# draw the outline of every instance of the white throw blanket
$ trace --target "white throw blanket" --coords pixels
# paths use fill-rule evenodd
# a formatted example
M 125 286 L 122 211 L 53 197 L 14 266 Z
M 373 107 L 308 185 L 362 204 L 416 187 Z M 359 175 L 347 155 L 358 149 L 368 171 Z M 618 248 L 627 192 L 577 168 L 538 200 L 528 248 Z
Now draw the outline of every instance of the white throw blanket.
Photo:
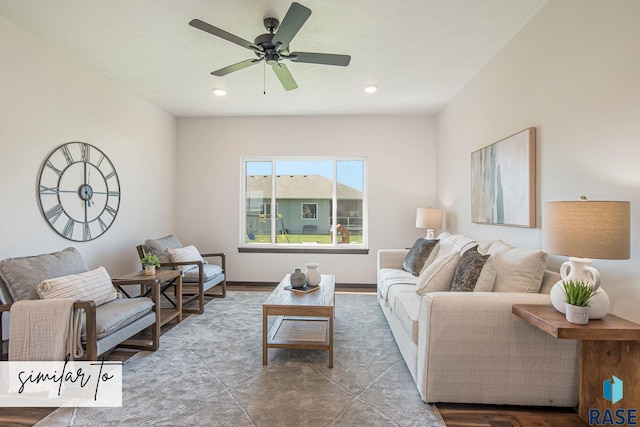
M 82 356 L 83 352 L 81 341 L 82 310 L 73 310 L 74 299 L 52 299 L 48 300 L 26 300 L 13 303 L 10 310 L 9 343 L 9 361 L 49 361 L 64 360 L 68 354 L 71 360 Z
M 378 289 L 379 296 L 384 299 L 385 303 L 388 299 L 388 292 L 391 286 L 398 284 L 417 284 L 418 279 L 419 278 L 406 271 L 392 268 L 383 268 L 379 270 L 378 283 L 382 284 Z

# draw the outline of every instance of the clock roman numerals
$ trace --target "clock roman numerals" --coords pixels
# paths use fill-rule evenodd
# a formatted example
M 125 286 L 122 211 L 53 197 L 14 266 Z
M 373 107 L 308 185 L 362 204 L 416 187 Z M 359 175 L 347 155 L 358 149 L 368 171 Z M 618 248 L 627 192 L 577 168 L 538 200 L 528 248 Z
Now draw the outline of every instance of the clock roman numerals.
M 101 150 L 90 144 L 82 142 L 69 142 L 59 146 L 46 158 L 41 167 L 38 179 L 37 193 L 40 209 L 45 219 L 54 231 L 66 239 L 79 242 L 93 240 L 105 233 L 112 225 L 118 213 L 121 197 L 120 184 L 116 170 L 109 158 Z
M 63 236 L 68 239 L 72 239 L 75 221 L 73 219 L 69 218 L 68 218 L 67 222 L 62 232 Z
M 90 163 L 90 145 L 85 143 L 81 143 L 81 160 L 86 163 Z
M 73 157 L 69 147 L 68 145 L 63 145 L 60 149 L 60 150 L 64 156 L 68 166 L 74 163 Z
M 59 190 L 58 187 L 47 187 L 43 185 L 40 185 L 39 192 L 41 194 L 50 194 L 54 195 L 59 194 Z
M 90 228 L 89 223 L 85 222 L 83 225 L 83 236 L 85 241 L 91 240 L 91 232 Z
M 45 216 L 50 223 L 54 224 L 62 214 L 64 210 L 61 204 L 57 204 L 52 208 L 48 210 L 45 212 Z
M 52 160 L 46 160 L 48 161 L 44 164 L 59 176 L 59 177 L 62 176 L 63 172 L 63 171 L 55 167 L 51 161 Z

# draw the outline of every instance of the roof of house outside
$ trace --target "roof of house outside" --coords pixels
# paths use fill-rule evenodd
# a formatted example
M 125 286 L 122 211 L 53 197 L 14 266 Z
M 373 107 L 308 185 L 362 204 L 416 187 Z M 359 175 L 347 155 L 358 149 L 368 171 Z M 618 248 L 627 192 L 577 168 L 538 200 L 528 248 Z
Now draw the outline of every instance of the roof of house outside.
M 332 199 L 332 180 L 320 175 L 277 175 L 276 180 L 277 195 L 278 199 Z M 271 175 L 249 175 L 246 180 L 247 190 L 247 196 L 255 192 L 259 192 L 268 197 L 271 195 Z M 363 193 L 355 188 L 339 183 L 338 182 L 337 187 L 338 199 L 363 199 Z

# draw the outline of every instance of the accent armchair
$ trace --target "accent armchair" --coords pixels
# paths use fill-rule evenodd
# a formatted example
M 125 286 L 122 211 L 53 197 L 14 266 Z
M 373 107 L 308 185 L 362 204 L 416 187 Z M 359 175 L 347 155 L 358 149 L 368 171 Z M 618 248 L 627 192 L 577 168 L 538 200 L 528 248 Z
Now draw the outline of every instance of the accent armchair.
M 93 295 L 102 294 L 94 300 L 79 300 L 74 305 L 74 309 L 83 309 L 85 313 L 83 344 L 87 360 L 96 360 L 100 356 L 115 347 L 122 347 L 149 350 L 157 350 L 159 346 L 160 327 L 159 314 L 155 309 L 155 302 L 159 300 L 159 288 L 155 283 L 152 287 L 151 298 L 118 298 L 110 278 L 103 268 L 89 271 L 80 253 L 71 247 L 58 252 L 27 257 L 7 259 L 0 261 L 0 291 L 6 304 L 0 306 L 0 315 L 10 311 L 13 302 L 25 300 L 37 300 L 41 298 L 39 285 L 45 280 L 49 285 L 47 298 L 74 298 L 73 283 L 77 284 L 77 295 L 85 296 L 90 295 L 88 288 L 94 288 L 95 281 L 91 281 L 92 273 L 97 272 L 102 275 L 102 288 L 94 291 Z M 147 328 L 151 328 L 151 342 L 124 343 L 125 341 Z M 2 337 L 2 324 L 0 316 L 0 340 Z M 113 294 L 109 298 L 104 297 L 105 292 Z M 56 296 L 55 292 L 67 294 L 65 296 Z
M 161 268 L 181 269 L 183 273 L 182 287 L 183 291 L 182 311 L 187 313 L 200 314 L 204 312 L 204 299 L 205 295 L 215 298 L 224 298 L 226 294 L 226 253 L 201 253 L 193 246 L 184 246 L 176 236 L 169 235 L 164 237 L 155 239 L 147 239 L 144 244 L 136 247 L 139 258 L 143 258 L 146 253 L 151 252 L 160 258 Z M 208 263 L 205 258 L 215 258 L 218 263 Z M 197 300 L 197 307 L 190 307 L 189 304 Z M 216 286 L 216 292 L 211 291 Z

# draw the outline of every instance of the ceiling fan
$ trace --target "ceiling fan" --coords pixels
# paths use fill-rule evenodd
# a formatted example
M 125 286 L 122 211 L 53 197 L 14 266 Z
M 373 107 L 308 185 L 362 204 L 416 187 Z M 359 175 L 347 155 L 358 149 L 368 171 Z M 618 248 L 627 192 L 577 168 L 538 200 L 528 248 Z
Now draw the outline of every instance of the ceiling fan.
M 289 47 L 291 41 L 312 13 L 310 9 L 293 1 L 281 24 L 276 18 L 268 17 L 264 19 L 264 25 L 268 33 L 257 36 L 253 43 L 211 25 L 198 19 L 191 20 L 188 25 L 219 37 L 253 51 L 258 59 L 248 59 L 212 72 L 211 74 L 217 76 L 224 76 L 233 72 L 241 70 L 265 60 L 266 64 L 271 65 L 274 72 L 285 90 L 292 90 L 299 87 L 285 64 L 280 61 L 286 59 L 296 62 L 341 66 L 347 66 L 352 58 L 348 55 L 305 52 L 290 52 Z

